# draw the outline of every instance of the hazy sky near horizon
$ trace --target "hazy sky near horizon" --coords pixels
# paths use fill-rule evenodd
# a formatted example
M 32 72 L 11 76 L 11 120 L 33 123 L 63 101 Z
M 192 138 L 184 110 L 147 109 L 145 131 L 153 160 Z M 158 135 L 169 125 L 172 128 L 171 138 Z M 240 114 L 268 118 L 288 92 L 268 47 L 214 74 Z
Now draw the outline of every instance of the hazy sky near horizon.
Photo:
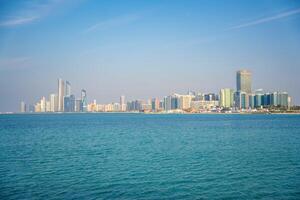
M 86 0 L 11 1 L 0 0 L 0 112 L 19 110 L 21 100 L 33 104 L 43 96 L 48 97 L 50 93 L 57 93 L 57 77 L 71 82 L 73 93 L 78 97 L 82 88 L 86 89 L 89 101 L 95 99 L 102 103 L 117 102 L 121 94 L 125 95 L 127 100 L 134 99 L 147 99 L 153 97 L 161 97 L 175 92 L 185 93 L 189 90 L 204 92 L 219 92 L 220 88 L 229 87 L 235 89 L 235 72 L 239 69 L 250 69 L 253 74 L 253 89 L 262 88 L 266 91 L 287 91 L 292 97 L 294 103 L 300 104 L 300 0 L 254 0 L 248 1 L 226 0 L 131 0 L 90 1 Z

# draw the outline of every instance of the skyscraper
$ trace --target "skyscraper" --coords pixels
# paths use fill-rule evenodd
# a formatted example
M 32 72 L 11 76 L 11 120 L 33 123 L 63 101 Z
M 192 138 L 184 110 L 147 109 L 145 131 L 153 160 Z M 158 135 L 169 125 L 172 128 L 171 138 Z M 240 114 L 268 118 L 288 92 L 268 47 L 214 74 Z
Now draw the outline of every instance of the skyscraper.
M 171 110 L 174 110 L 179 109 L 179 101 L 180 95 L 176 94 L 173 94 L 171 97 Z
M 28 107 L 27 112 L 31 112 L 31 113 L 35 111 L 35 109 L 34 105 L 29 104 Z
M 220 106 L 226 108 L 234 107 L 233 106 L 234 98 L 234 93 L 233 89 L 227 88 L 225 88 L 220 90 Z
M 46 101 L 46 112 L 51 112 L 51 106 L 50 101 Z
M 71 85 L 69 81 L 66 81 L 65 94 L 65 96 L 70 96 L 71 94 Z
M 271 95 L 271 105 L 273 106 L 277 106 L 278 104 L 278 92 L 273 92 Z
M 238 72 L 237 70 L 236 80 L 237 92 L 245 92 L 249 94 L 250 94 L 252 90 L 251 88 L 252 80 L 251 81 L 252 73 L 250 71 L 246 70 L 239 70 Z
M 50 94 L 50 111 L 53 112 L 57 112 L 58 110 L 58 98 L 56 94 Z
M 63 80 L 59 78 L 58 81 L 58 110 L 59 112 L 63 112 L 64 108 L 63 105 L 64 107 L 64 103 L 65 89 L 65 84 Z
M 289 97 L 287 92 L 279 92 L 278 95 L 278 105 L 282 106 L 283 107 L 288 107 L 288 97 Z
M 64 112 L 74 112 L 75 110 L 75 96 L 73 95 L 69 95 L 71 96 L 65 96 L 64 99 Z
M 248 93 L 244 92 L 241 92 L 240 95 L 240 108 L 243 109 L 248 109 L 249 107 L 249 98 Z
M 41 112 L 46 112 L 46 98 L 44 97 L 42 97 L 40 101 L 40 104 Z
M 263 92 L 264 94 L 263 89 L 257 89 L 255 92 L 255 107 L 258 108 L 259 108 L 263 106 L 263 100 L 262 102 L 263 98 Z
M 153 98 L 151 102 L 151 105 L 152 111 L 158 111 L 156 110 L 160 109 L 160 102 L 158 98 Z
M 120 111 L 126 111 L 125 97 L 123 94 L 121 97 L 120 95 Z
M 171 102 L 172 96 L 167 96 L 165 97 L 164 98 L 164 110 L 168 111 L 171 110 Z
M 235 108 L 238 109 L 248 109 L 249 107 L 249 95 L 245 92 L 235 92 L 234 96 Z
M 249 108 L 254 109 L 255 107 L 255 94 L 249 94 Z
M 75 102 L 75 112 L 80 112 L 81 104 L 81 99 L 76 99 Z
M 292 105 L 292 97 L 290 96 L 288 96 L 288 109 L 290 109 Z
M 192 96 L 190 95 L 182 95 L 179 97 L 178 108 L 179 108 L 183 110 L 188 109 L 191 107 Z
M 34 108 L 34 112 L 41 112 L 41 106 L 40 102 L 39 102 L 35 104 Z
M 87 112 L 87 99 L 86 90 L 82 89 L 81 92 L 81 106 L 80 111 L 83 112 Z
M 20 112 L 24 113 L 25 111 L 26 113 L 26 105 L 24 101 L 21 101 L 20 110 Z

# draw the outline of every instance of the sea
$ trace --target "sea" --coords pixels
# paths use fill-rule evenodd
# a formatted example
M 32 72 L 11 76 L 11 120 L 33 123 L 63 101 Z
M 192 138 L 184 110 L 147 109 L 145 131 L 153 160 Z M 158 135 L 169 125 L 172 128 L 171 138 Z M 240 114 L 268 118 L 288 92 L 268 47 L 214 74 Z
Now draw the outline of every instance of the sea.
M 300 115 L 276 114 L 167 114 L 89 113 L 75 114 L 14 114 L 0 115 L 0 199 L 118 199 L 300 199 Z

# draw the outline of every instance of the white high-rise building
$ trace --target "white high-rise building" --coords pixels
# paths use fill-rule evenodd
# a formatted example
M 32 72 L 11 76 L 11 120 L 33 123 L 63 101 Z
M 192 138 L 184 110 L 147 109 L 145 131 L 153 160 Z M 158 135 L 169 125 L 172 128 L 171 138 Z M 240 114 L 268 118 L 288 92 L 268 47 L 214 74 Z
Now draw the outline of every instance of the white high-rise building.
M 291 96 L 288 96 L 288 109 L 290 109 L 292 105 L 292 100 Z
M 51 106 L 50 101 L 46 101 L 46 112 L 51 112 Z
M 26 105 L 24 101 L 21 101 L 20 110 L 20 112 L 24 113 L 25 111 L 26 113 Z
M 55 94 L 50 94 L 50 111 L 53 112 L 57 112 L 58 110 L 58 96 Z
M 121 97 L 120 95 L 120 111 L 126 111 L 125 97 L 123 94 Z
M 41 112 L 46 112 L 46 101 L 45 97 L 42 97 L 40 101 L 40 104 Z
M 225 88 L 220 90 L 220 101 L 219 105 L 224 108 L 229 108 L 233 107 L 234 101 L 234 93 L 233 89 L 227 88 Z
M 180 95 L 179 99 L 179 103 L 178 108 L 183 110 L 188 109 L 191 107 L 191 103 L 192 97 L 191 95 Z
M 41 106 L 40 102 L 39 102 L 35 104 L 34 108 L 34 112 L 41 112 Z
M 63 112 L 64 110 L 64 104 L 65 88 L 65 84 L 63 80 L 59 78 L 58 81 L 58 110 L 59 112 Z

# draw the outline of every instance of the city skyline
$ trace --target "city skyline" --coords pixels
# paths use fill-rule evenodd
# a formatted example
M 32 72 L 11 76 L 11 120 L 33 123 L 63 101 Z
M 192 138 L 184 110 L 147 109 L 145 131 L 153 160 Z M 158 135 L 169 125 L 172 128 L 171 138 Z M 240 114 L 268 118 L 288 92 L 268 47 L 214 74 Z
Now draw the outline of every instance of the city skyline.
M 265 91 L 262 89 L 257 89 L 252 92 L 252 72 L 244 69 L 236 71 L 236 88 L 221 88 L 218 93 L 203 93 L 199 91 L 189 91 L 185 94 L 174 93 L 166 95 L 163 97 L 153 97 L 150 99 L 133 99 L 126 101 L 125 95 L 121 95 L 118 102 L 113 101 L 107 104 L 99 103 L 96 99 L 88 100 L 87 90 L 81 88 L 81 95 L 76 98 L 72 91 L 72 85 L 67 79 L 66 81 L 60 78 L 57 79 L 57 93 L 51 93 L 47 99 L 44 95 L 34 104 L 28 104 L 21 100 L 19 112 L 23 113 L 30 112 L 28 113 L 63 112 L 71 113 L 78 112 L 118 112 L 175 113 L 205 113 L 209 112 L 220 113 L 225 113 L 266 112 L 272 112 L 291 111 L 294 105 L 292 102 L 292 98 L 286 91 Z
M 49 93 L 56 93 L 57 87 L 52 81 L 60 77 L 71 82 L 75 97 L 79 97 L 82 88 L 86 89 L 90 98 L 105 102 L 118 102 L 120 95 L 124 94 L 135 99 L 149 99 L 157 96 L 162 98 L 166 94 L 178 93 L 185 94 L 187 90 L 219 93 L 220 88 L 235 88 L 235 69 L 248 69 L 254 74 L 252 88 L 256 89 L 263 88 L 267 91 L 287 91 L 293 98 L 293 103 L 299 105 L 300 99 L 298 74 L 300 74 L 300 30 L 299 26 L 300 16 L 300 1 L 273 1 L 267 0 L 246 2 L 228 1 L 224 2 L 216 1 L 121 1 L 57 1 L 49 0 L 44 2 L 30 1 L 20 1 L 8 2 L 1 6 L 0 29 L 0 112 L 19 111 L 20 101 L 31 102 L 38 101 L 37 97 L 44 96 L 48 97 Z

